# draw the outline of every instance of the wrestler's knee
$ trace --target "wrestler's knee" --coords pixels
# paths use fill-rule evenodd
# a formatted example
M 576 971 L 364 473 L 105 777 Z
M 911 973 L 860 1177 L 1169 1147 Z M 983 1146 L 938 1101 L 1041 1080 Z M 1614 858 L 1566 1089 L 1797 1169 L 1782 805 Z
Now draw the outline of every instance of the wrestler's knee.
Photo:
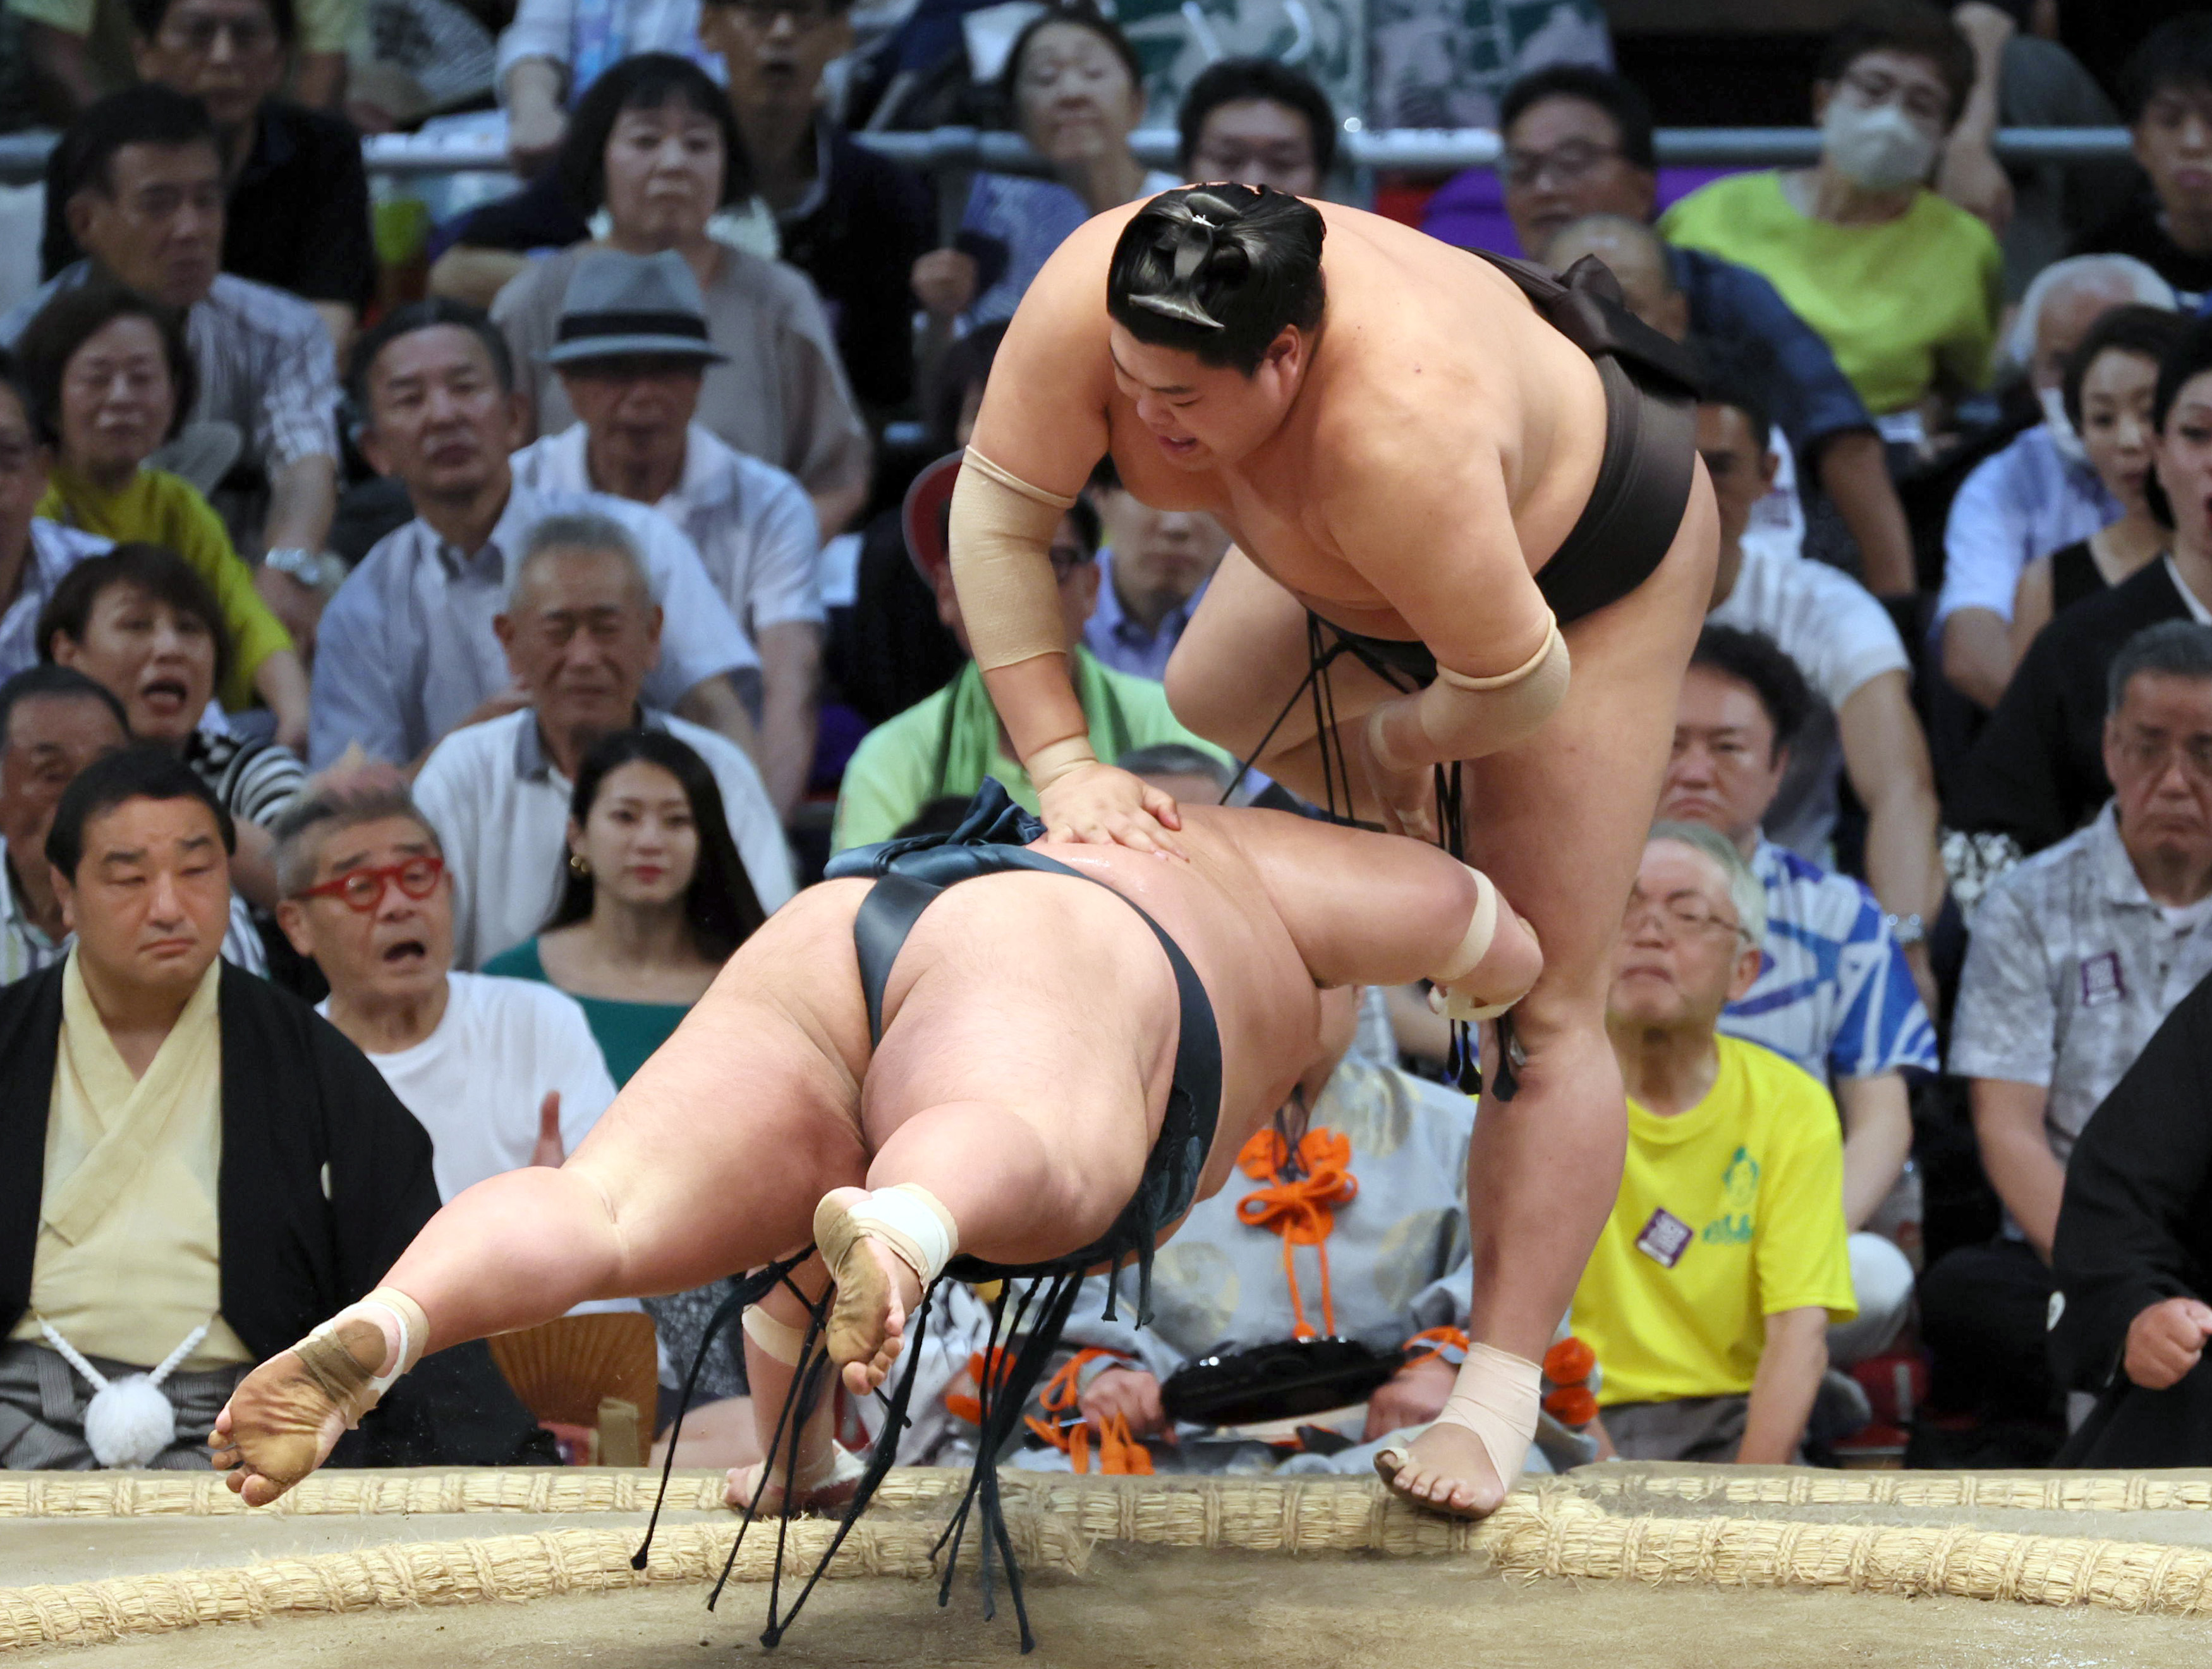
M 1171 658 L 1164 675 L 1164 686 L 1170 709 L 1178 722 L 1194 734 L 1243 758 L 1260 740 L 1267 715 L 1255 713 L 1249 686 L 1241 687 L 1237 679 L 1225 675 L 1223 665 L 1180 650 Z
M 1604 1025 L 1606 999 L 1610 983 L 1610 956 L 1601 966 L 1581 968 L 1555 962 L 1547 946 L 1547 961 L 1537 983 L 1512 1010 L 1515 1032 L 1523 1048 L 1534 1053 L 1593 1044 L 1608 1048 Z

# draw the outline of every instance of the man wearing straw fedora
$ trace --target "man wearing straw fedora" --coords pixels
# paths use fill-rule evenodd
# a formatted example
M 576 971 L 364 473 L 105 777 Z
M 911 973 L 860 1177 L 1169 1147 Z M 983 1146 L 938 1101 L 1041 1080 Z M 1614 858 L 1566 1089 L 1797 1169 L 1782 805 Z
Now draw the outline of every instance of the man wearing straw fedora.
M 824 611 L 817 589 L 817 522 L 804 487 L 783 469 L 733 449 L 694 418 L 706 367 L 729 358 L 711 344 L 699 284 L 683 258 L 671 251 L 645 257 L 610 249 L 582 256 L 568 286 L 556 344 L 544 354 L 580 421 L 561 433 L 543 437 L 513 457 L 516 482 L 536 491 L 601 493 L 653 507 L 692 540 L 713 581 L 754 642 L 757 656 L 762 772 L 779 810 L 787 813 L 805 790 L 812 755 Z

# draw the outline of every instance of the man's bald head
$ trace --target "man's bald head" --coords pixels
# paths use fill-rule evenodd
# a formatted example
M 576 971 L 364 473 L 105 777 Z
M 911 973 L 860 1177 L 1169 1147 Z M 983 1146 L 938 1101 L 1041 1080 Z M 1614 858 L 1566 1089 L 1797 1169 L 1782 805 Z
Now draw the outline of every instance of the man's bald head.
M 1595 255 L 1613 272 L 1631 311 L 1652 327 L 1678 342 L 1688 335 L 1689 318 L 1686 299 L 1675 284 L 1667 246 L 1654 230 L 1638 221 L 1615 215 L 1592 215 L 1571 222 L 1559 231 L 1545 251 L 1544 263 L 1561 272 L 1586 255 Z

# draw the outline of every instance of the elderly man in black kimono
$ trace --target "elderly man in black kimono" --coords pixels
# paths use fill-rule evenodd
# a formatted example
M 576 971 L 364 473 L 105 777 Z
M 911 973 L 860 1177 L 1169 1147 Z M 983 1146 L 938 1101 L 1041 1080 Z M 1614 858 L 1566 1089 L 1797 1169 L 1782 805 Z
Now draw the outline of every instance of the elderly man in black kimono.
M 229 818 L 194 772 L 163 749 L 144 745 L 112 752 L 86 768 L 62 794 L 45 851 L 75 944 L 66 960 L 0 990 L 0 1468 L 205 1467 L 204 1438 L 231 1388 L 333 1308 L 360 1297 L 438 1208 L 430 1141 L 364 1056 L 304 1004 L 221 960 L 234 835 Z M 351 1464 L 496 1463 L 527 1458 L 542 1442 L 480 1344 L 449 1353 L 349 1440 Z M 153 1386 L 118 1384 L 151 1371 Z

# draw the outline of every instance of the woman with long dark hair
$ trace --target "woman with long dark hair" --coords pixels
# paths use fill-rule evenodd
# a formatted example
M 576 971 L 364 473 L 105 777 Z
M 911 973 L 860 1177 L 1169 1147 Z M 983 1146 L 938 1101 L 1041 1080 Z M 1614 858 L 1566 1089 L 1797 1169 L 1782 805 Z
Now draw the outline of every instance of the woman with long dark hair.
M 668 1039 L 731 956 L 765 918 L 726 825 L 720 793 L 709 768 L 690 745 L 663 731 L 637 729 L 605 735 L 585 754 L 572 794 L 565 884 L 541 933 L 487 962 L 483 972 L 547 981 L 580 1002 L 617 1089 Z M 732 1338 L 716 1338 L 700 1373 L 678 1458 L 684 1466 L 738 1466 L 758 1457 L 740 1354 Z M 675 1417 L 681 1387 L 728 1284 L 720 1282 L 643 1301 L 663 1348 L 663 1428 Z
M 551 983 L 580 1002 L 618 1088 L 672 1031 L 764 915 L 728 829 L 719 789 L 705 762 L 685 743 L 663 731 L 634 729 L 605 736 L 586 754 L 574 785 L 568 834 L 568 874 L 554 911 L 539 935 L 488 962 L 483 971 Z

